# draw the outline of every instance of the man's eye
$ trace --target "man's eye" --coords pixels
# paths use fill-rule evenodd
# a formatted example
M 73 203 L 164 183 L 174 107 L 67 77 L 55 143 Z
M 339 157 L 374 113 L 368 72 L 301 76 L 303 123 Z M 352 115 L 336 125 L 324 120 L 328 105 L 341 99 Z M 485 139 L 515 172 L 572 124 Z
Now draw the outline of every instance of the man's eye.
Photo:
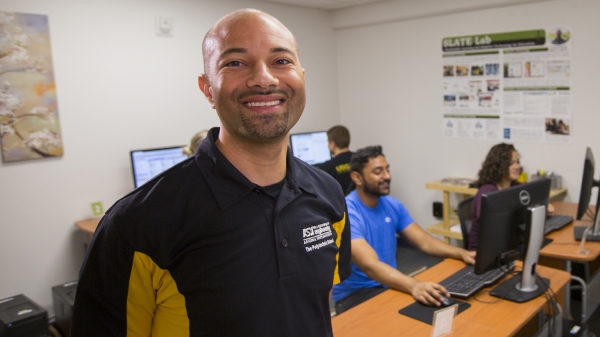
M 226 66 L 235 67 L 241 66 L 243 64 L 239 61 L 231 61 L 227 63 Z
M 279 65 L 286 65 L 292 63 L 288 60 L 284 59 L 280 59 L 275 62 L 275 63 Z

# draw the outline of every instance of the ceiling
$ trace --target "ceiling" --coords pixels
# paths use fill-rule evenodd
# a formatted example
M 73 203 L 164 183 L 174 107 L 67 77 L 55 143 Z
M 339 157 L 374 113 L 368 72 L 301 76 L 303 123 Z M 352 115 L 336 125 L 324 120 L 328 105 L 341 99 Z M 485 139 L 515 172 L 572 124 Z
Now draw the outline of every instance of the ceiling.
M 259 0 L 259 1 L 275 3 L 295 6 L 328 10 L 340 9 L 357 5 L 376 3 L 380 2 L 389 1 L 387 0 Z

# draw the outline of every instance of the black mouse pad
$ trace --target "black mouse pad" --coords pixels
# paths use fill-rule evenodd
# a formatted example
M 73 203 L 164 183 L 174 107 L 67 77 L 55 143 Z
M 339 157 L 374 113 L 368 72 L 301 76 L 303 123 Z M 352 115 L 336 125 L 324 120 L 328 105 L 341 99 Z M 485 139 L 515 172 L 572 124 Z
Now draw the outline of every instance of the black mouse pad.
M 432 325 L 433 317 L 435 311 L 442 309 L 442 307 L 438 307 L 425 305 L 419 302 L 416 302 L 408 306 L 399 310 L 399 313 L 422 322 Z M 470 307 L 469 303 L 457 300 L 452 297 L 453 304 L 458 304 L 458 310 L 457 315 Z

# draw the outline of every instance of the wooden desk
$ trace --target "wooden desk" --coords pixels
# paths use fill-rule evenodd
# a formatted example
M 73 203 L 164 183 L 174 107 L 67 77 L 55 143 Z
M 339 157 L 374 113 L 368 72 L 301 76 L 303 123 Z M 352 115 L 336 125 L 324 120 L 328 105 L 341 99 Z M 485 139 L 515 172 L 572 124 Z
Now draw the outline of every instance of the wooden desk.
M 549 233 L 546 237 L 554 240 L 541 250 L 539 263 L 557 268 L 562 268 L 567 272 L 571 273 L 573 261 L 584 263 L 592 272 L 588 273 L 587 290 L 588 288 L 586 309 L 587 313 L 591 313 L 600 303 L 600 272 L 595 272 L 600 264 L 600 242 L 591 242 L 587 241 L 584 248 L 590 252 L 586 255 L 580 255 L 579 252 L 580 241 L 576 241 L 574 237 L 574 226 L 591 226 L 591 221 L 574 221 L 573 223 L 557 231 Z M 565 202 L 553 202 L 556 214 L 570 215 L 576 218 L 578 204 Z M 570 313 L 570 296 L 565 297 L 565 314 Z M 566 293 L 570 294 L 570 287 L 568 284 L 566 288 Z
M 434 234 L 443 236 L 446 243 L 449 243 L 449 239 L 452 238 L 462 240 L 463 238 L 461 232 L 454 232 L 450 230 L 451 227 L 459 223 L 459 221 L 455 214 L 451 214 L 450 205 L 450 193 L 455 193 L 467 196 L 475 195 L 479 189 L 475 188 L 471 188 L 467 185 L 458 185 L 446 183 L 442 183 L 442 180 L 438 180 L 432 182 L 426 183 L 426 188 L 443 191 L 443 220 L 427 228 L 427 232 Z M 550 193 L 550 198 L 552 199 L 562 195 L 566 195 L 567 189 L 564 188 L 560 189 L 553 189 Z
M 394 336 L 431 336 L 432 326 L 402 315 L 398 311 L 414 302 L 413 296 L 394 290 L 389 290 L 339 315 L 332 318 L 333 332 L 335 337 Z M 520 304 L 504 300 L 491 304 L 478 302 L 473 297 L 469 301 L 471 307 L 455 317 L 453 329 L 453 336 L 512 336 L 517 333 L 544 308 L 546 302 L 544 295 L 530 301 Z M 464 266 L 463 262 L 447 259 L 435 266 L 419 274 L 415 278 L 422 281 L 426 280 L 436 282 L 440 282 Z M 551 288 L 557 293 L 561 292 L 564 287 L 570 280 L 570 273 L 557 269 L 540 266 L 537 270 L 539 274 L 551 280 Z M 495 301 L 499 299 L 491 296 L 487 293 L 490 288 L 486 288 L 476 296 L 481 301 Z
M 91 242 L 92 237 L 101 219 L 100 217 L 96 218 L 92 218 L 78 221 L 75 222 L 75 226 L 87 233 L 88 233 L 88 243 Z
M 576 221 L 571 224 L 549 234 L 545 237 L 553 239 L 553 242 L 546 246 L 540 251 L 540 255 L 543 256 L 572 261 L 592 261 L 596 259 L 600 256 L 600 242 L 586 242 L 585 249 L 591 251 L 586 255 L 579 255 L 578 253 L 580 242 L 574 239 L 574 226 L 590 226 L 592 222 Z M 565 202 L 553 202 L 556 214 L 572 215 L 576 219 L 577 208 L 578 204 Z

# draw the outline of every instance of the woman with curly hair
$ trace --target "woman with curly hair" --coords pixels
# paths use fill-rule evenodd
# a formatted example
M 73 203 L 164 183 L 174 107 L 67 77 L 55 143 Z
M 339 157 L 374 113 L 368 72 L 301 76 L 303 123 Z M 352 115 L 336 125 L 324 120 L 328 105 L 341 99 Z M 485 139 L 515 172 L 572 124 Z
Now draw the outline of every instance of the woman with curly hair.
M 515 148 L 512 144 L 500 143 L 491 148 L 486 157 L 478 174 L 479 177 L 475 184 L 479 189 L 473 200 L 472 210 L 473 214 L 472 219 L 472 226 L 469 233 L 468 250 L 476 250 L 479 227 L 479 221 L 482 195 L 518 184 L 517 180 L 520 176 L 521 170 L 519 155 Z

